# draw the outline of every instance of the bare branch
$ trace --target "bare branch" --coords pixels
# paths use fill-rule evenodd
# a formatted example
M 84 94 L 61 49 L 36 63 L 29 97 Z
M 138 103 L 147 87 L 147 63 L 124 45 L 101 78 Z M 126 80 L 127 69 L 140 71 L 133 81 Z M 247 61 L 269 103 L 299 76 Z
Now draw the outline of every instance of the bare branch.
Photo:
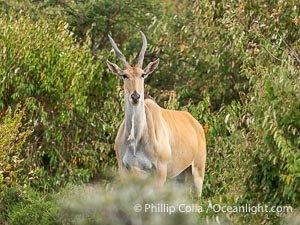
M 258 45 L 258 46 L 263 48 L 275 59 L 279 61 L 283 61 L 277 57 L 269 51 L 266 47 L 262 45 Z
M 287 44 L 285 40 L 283 40 L 283 41 L 288 49 L 289 51 L 290 56 L 294 58 L 297 62 L 300 66 L 300 59 L 296 51 L 291 47 Z

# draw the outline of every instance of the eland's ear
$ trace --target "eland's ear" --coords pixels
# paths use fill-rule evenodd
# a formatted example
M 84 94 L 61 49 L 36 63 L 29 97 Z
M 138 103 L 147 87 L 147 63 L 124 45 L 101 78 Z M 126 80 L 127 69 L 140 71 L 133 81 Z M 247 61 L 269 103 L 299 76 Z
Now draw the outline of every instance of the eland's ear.
M 144 70 L 144 74 L 147 76 L 153 72 L 157 67 L 159 63 L 159 59 L 155 60 L 155 61 L 150 63 L 146 66 Z
M 123 74 L 123 70 L 120 69 L 116 64 L 112 63 L 111 62 L 107 60 L 108 61 L 106 61 L 109 68 L 112 72 L 120 76 L 124 75 Z

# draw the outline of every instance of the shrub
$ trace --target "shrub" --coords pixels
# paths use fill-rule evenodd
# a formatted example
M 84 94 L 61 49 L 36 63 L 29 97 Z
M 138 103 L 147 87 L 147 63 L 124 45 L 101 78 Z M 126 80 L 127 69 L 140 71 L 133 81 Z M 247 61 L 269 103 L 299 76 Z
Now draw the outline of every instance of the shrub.
M 9 188 L 5 187 L 0 193 L 0 224 L 23 225 L 32 224 L 49 225 L 53 225 L 57 224 L 57 210 L 58 208 L 55 201 L 50 196 L 44 195 L 30 188 L 26 188 L 18 186 Z
M 25 111 L 25 106 L 21 107 L 19 103 L 14 111 L 10 108 L 5 111 L 1 116 L 0 131 L 0 192 L 3 184 L 11 186 L 17 183 L 24 183 L 23 179 L 27 181 L 27 182 L 31 179 L 33 179 L 31 172 L 23 173 L 24 167 L 24 158 L 22 154 L 22 147 L 26 141 L 28 137 L 32 132 L 32 127 L 28 123 L 24 123 L 26 118 Z
M 114 224 L 120 225 L 123 224 L 142 224 L 146 225 L 155 224 L 169 224 L 180 223 L 197 224 L 197 219 L 196 214 L 183 213 L 178 211 L 178 205 L 181 204 L 191 205 L 191 203 L 185 196 L 189 193 L 185 189 L 170 185 L 166 188 L 158 189 L 154 190 L 149 182 L 133 179 L 131 178 L 114 185 L 113 187 L 107 186 L 76 187 L 69 190 L 64 193 L 64 197 L 60 202 L 60 221 L 64 224 Z M 176 212 L 171 212 L 168 208 L 176 206 Z M 152 206 L 152 210 L 145 208 L 146 204 Z
M 250 177 L 245 180 L 248 188 L 246 195 L 259 200 L 270 201 L 276 204 L 289 204 L 296 206 L 300 199 L 299 193 L 300 189 L 299 171 L 300 159 L 299 155 L 300 141 L 300 125 L 299 121 L 300 115 L 299 109 L 300 105 L 300 96 L 298 88 L 300 84 L 300 80 L 298 76 L 299 69 L 295 65 L 290 56 L 283 54 L 282 59 L 282 63 L 280 66 L 272 65 L 268 67 L 257 67 L 252 70 L 246 70 L 254 84 L 253 91 L 249 97 L 249 101 L 246 106 L 246 111 L 247 115 L 244 122 L 248 128 L 247 132 L 248 154 L 246 154 L 247 162 L 247 166 L 252 168 Z M 259 78 L 256 74 L 260 74 Z
M 72 35 L 67 29 L 68 25 L 63 22 L 55 20 L 51 22 L 41 18 L 35 22 L 26 16 L 16 18 L 12 16 L 4 15 L 0 18 L 0 23 L 3 28 L 0 38 L 0 47 L 4 53 L 0 55 L 0 75 L 1 79 L 0 92 L 0 109 L 5 110 L 9 105 L 14 109 L 19 102 L 27 102 L 25 121 L 30 123 L 35 129 L 21 150 L 25 160 L 23 164 L 28 168 L 23 171 L 27 175 L 30 171 L 33 178 L 30 183 L 42 189 L 54 188 L 64 184 L 69 181 L 78 182 L 86 182 L 93 178 L 100 177 L 104 168 L 108 165 L 114 165 L 112 146 L 118 124 L 120 123 L 122 114 L 119 107 L 117 78 L 113 76 L 108 79 L 102 57 L 96 62 L 90 54 L 88 42 L 81 46 L 75 44 Z

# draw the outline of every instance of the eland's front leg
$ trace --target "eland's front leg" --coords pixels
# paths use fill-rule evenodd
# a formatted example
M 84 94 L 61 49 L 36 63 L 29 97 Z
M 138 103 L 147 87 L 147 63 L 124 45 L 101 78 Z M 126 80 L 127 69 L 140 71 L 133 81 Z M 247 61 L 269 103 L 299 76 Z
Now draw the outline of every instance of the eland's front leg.
M 156 184 L 158 187 L 162 187 L 166 181 L 167 177 L 167 162 L 159 162 L 157 166 L 157 177 Z

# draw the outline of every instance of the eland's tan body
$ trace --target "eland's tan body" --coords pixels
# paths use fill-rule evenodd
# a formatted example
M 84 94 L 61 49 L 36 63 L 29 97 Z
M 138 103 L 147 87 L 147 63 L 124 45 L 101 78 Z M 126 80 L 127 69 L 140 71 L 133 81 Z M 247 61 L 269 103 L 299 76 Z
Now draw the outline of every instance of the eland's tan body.
M 206 153 L 206 148 L 205 135 L 202 126 L 188 112 L 163 109 L 151 99 L 144 97 L 144 79 L 155 70 L 159 63 L 159 60 L 152 62 L 146 67 L 142 69 L 143 60 L 147 45 L 146 36 L 141 32 L 143 39 L 143 46 L 140 53 L 137 66 L 131 67 L 126 61 L 125 57 L 117 47 L 110 35 L 109 38 L 114 50 L 123 64 L 124 70 L 120 69 L 117 65 L 107 61 L 108 66 L 112 72 L 118 74 L 124 81 L 125 113 L 125 118 L 119 129 L 115 142 L 115 146 L 119 172 L 122 176 L 127 170 L 141 175 L 155 174 L 158 185 L 163 185 L 167 178 L 175 177 L 186 169 L 191 166 L 193 174 L 195 186 L 198 194 L 201 195 L 205 169 Z

